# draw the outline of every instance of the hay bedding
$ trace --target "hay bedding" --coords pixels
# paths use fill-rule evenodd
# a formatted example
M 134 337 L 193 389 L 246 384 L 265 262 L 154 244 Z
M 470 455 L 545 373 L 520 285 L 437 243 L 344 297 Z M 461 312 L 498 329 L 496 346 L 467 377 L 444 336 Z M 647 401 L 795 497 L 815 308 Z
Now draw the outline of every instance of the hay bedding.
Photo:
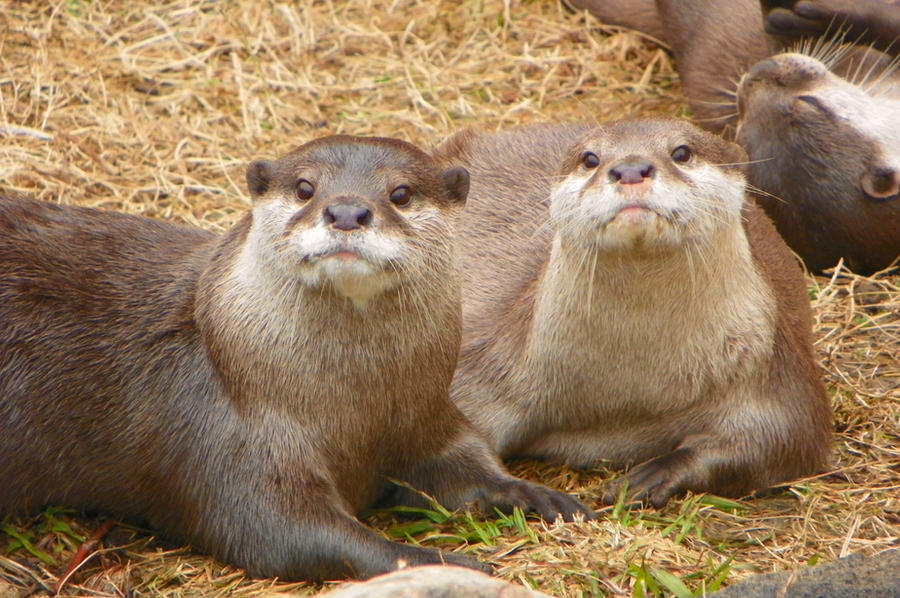
M 673 66 L 663 50 L 630 32 L 603 29 L 588 16 L 567 14 L 556 2 L 380 0 L 302 2 L 114 2 L 63 0 L 50 3 L 0 0 L 0 188 L 66 204 L 84 204 L 194 224 L 215 230 L 229 226 L 249 204 L 242 171 L 253 157 L 277 157 L 306 140 L 331 133 L 397 136 L 427 147 L 465 125 L 504 128 L 535 120 L 603 120 L 626 115 L 683 113 L 684 105 Z M 815 317 L 816 347 L 835 406 L 837 432 L 834 471 L 728 508 L 694 496 L 676 501 L 661 511 L 601 511 L 598 522 L 563 525 L 532 522 L 530 535 L 506 530 L 489 544 L 462 545 L 450 524 L 413 535 L 425 543 L 464 550 L 496 563 L 498 574 L 561 596 L 631 595 L 639 578 L 667 594 L 676 587 L 669 574 L 699 593 L 719 578 L 729 585 L 755 571 L 783 570 L 855 552 L 871 554 L 900 545 L 900 292 L 896 273 L 865 279 L 839 270 L 833 277 L 809 278 Z M 320 588 L 245 579 L 241 572 L 184 549 L 168 546 L 141 531 L 118 525 L 87 563 L 64 582 L 63 594 L 94 596 L 151 595 L 258 595 L 274 588 L 308 594 Z M 53 559 L 46 563 L 22 548 L 0 552 L 0 597 L 41 593 L 57 584 L 80 541 L 95 532 L 101 521 L 51 513 L 4 520 L 0 549 L 22 536 Z M 514 465 L 517 473 L 595 500 L 609 472 L 576 472 L 540 463 Z M 397 522 L 381 516 L 374 524 L 388 531 Z

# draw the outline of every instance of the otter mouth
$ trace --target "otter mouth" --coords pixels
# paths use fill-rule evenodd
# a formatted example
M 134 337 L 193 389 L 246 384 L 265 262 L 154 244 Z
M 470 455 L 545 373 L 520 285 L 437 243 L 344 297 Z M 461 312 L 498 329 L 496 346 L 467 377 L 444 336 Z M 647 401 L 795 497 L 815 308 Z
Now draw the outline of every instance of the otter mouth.
M 640 205 L 629 205 L 623 207 L 613 215 L 611 222 L 618 220 L 636 224 L 660 215 L 656 212 L 648 207 Z
M 602 228 L 607 229 L 611 227 L 620 228 L 631 228 L 638 229 L 650 226 L 657 226 L 673 224 L 671 215 L 664 213 L 652 207 L 641 204 L 628 204 L 620 207 L 611 212 L 608 218 L 604 219 L 598 223 L 598 228 Z
M 597 236 L 595 240 L 602 247 L 623 249 L 632 248 L 679 245 L 683 237 L 683 231 L 671 214 L 661 210 L 657 207 L 644 204 L 625 204 L 611 209 L 606 218 L 599 219 L 596 223 L 595 233 Z
M 365 260 L 364 256 L 356 249 L 344 248 L 338 248 L 330 250 L 322 251 L 310 255 L 305 258 L 305 261 L 315 261 L 327 259 L 334 259 L 340 261 L 344 261 L 348 262 L 358 260 Z
M 385 268 L 398 257 L 394 248 L 388 248 L 385 243 L 364 239 L 334 240 L 330 239 L 313 247 L 308 247 L 301 259 L 302 263 L 313 265 L 328 263 L 338 266 L 342 265 L 365 264 L 375 269 L 381 269 Z

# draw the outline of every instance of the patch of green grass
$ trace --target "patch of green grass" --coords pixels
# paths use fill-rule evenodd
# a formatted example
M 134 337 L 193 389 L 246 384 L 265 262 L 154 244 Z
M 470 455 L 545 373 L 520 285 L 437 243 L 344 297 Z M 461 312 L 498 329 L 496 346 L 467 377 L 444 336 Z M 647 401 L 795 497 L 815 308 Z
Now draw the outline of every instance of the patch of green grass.
M 58 507 L 51 507 L 40 513 L 29 525 L 14 525 L 8 516 L 0 524 L 0 532 L 11 539 L 7 547 L 7 553 L 12 554 L 23 551 L 48 564 L 57 565 L 56 558 L 47 552 L 36 547 L 37 540 L 44 540 L 49 535 L 53 535 L 53 540 L 50 544 L 54 552 L 59 553 L 67 549 L 72 550 L 83 542 L 84 538 L 73 529 L 63 516 L 74 512 Z
M 395 484 L 419 495 L 426 503 L 427 507 L 415 507 L 400 505 L 369 511 L 367 515 L 387 514 L 400 516 L 405 519 L 389 526 L 379 526 L 390 537 L 409 541 L 416 544 L 424 542 L 429 543 L 483 544 L 487 546 L 495 546 L 500 538 L 507 538 L 511 535 L 524 538 L 527 543 L 539 544 L 539 539 L 533 529 L 529 526 L 524 512 L 516 507 L 509 515 L 495 509 L 496 518 L 477 518 L 470 511 L 454 512 L 441 505 L 432 497 L 399 480 L 390 480 Z
M 67 5 L 67 9 L 70 14 L 75 17 L 81 17 L 84 12 L 84 8 L 81 0 L 68 0 Z
M 713 568 L 709 575 L 703 576 L 697 584 L 697 574 L 687 575 L 683 579 L 667 570 L 657 567 L 633 564 L 629 565 L 627 575 L 636 579 L 632 594 L 633 598 L 661 598 L 671 596 L 679 598 L 688 598 L 698 596 L 704 596 L 719 589 L 731 571 L 731 559 L 729 558 L 718 566 Z M 692 584 L 696 589 L 691 589 Z

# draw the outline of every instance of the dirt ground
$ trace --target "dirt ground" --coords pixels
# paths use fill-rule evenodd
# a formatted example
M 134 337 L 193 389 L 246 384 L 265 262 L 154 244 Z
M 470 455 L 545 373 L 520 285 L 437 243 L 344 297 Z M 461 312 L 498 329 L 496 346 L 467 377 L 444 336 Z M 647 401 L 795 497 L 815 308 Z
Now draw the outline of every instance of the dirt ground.
M 275 158 L 309 139 L 332 133 L 396 136 L 428 148 L 464 126 L 504 129 L 524 122 L 577 120 L 597 122 L 627 116 L 658 114 L 687 115 L 675 68 L 664 48 L 631 32 L 605 28 L 585 15 L 569 14 L 554 0 L 432 0 L 268 2 L 58 0 L 51 2 L 0 0 L 0 190 L 21 192 L 52 202 L 95 206 L 222 230 L 249 206 L 243 171 L 253 158 Z M 600 509 L 597 522 L 567 524 L 532 521 L 525 527 L 494 519 L 484 524 L 460 514 L 441 522 L 399 520 L 389 514 L 374 515 L 370 523 L 390 536 L 472 554 L 495 565 L 497 575 L 560 596 L 698 595 L 752 574 L 801 567 L 856 552 L 871 554 L 900 546 L 900 291 L 896 270 L 866 279 L 838 268 L 832 275 L 808 278 L 815 319 L 816 350 L 835 413 L 834 462 L 828 472 L 741 502 L 691 495 L 660 510 Z M 71 576 L 64 572 L 78 546 L 100 528 L 103 521 L 51 509 L 41 514 L 0 520 L 0 597 L 42 594 L 60 585 L 65 596 L 258 596 L 274 589 L 308 595 L 322 586 L 247 579 L 243 572 L 119 523 Z M 610 471 L 580 471 L 526 461 L 512 466 L 518 474 L 577 494 L 594 506 Z

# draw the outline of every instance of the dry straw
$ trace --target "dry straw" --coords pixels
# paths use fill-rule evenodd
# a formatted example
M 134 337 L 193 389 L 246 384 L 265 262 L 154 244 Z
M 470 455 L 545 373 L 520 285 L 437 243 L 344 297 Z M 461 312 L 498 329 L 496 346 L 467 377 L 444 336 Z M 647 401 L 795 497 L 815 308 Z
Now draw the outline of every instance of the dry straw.
M 242 173 L 251 158 L 277 156 L 316 136 L 337 132 L 397 136 L 428 147 L 462 126 L 506 127 L 535 120 L 600 120 L 644 114 L 681 114 L 685 109 L 673 65 L 664 50 L 631 32 L 604 29 L 588 16 L 568 14 L 556 1 L 434 0 L 266 2 L 129 2 L 66 0 L 51 2 L 0 1 L 0 188 L 66 204 L 84 204 L 190 223 L 216 230 L 229 226 L 249 204 Z M 598 522 L 564 525 L 530 522 L 530 534 L 505 529 L 488 544 L 465 545 L 450 525 L 414 535 L 420 541 L 468 551 L 496 564 L 498 575 L 532 584 L 559 596 L 631 595 L 638 579 L 658 584 L 661 592 L 679 591 L 672 577 L 697 593 L 722 578 L 727 585 L 756 572 L 789 569 L 855 552 L 871 554 L 900 545 L 900 295 L 897 274 L 861 278 L 840 270 L 834 276 L 808 279 L 815 315 L 816 350 L 835 406 L 837 438 L 832 472 L 732 506 L 690 496 L 659 511 L 602 511 Z M 274 589 L 307 593 L 319 588 L 245 579 L 241 572 L 181 548 L 169 547 L 144 533 L 119 526 L 63 587 L 64 594 L 92 596 L 261 595 Z M 97 520 L 43 514 L 4 522 L 0 549 L 16 535 L 32 542 L 31 549 L 0 553 L 0 597 L 55 586 L 78 545 L 68 530 L 87 538 L 101 525 Z M 541 464 L 517 464 L 516 472 L 595 500 L 610 472 L 578 472 Z M 385 530 L 397 529 L 393 519 L 378 518 L 374 523 Z M 32 555 L 43 550 L 53 565 Z

